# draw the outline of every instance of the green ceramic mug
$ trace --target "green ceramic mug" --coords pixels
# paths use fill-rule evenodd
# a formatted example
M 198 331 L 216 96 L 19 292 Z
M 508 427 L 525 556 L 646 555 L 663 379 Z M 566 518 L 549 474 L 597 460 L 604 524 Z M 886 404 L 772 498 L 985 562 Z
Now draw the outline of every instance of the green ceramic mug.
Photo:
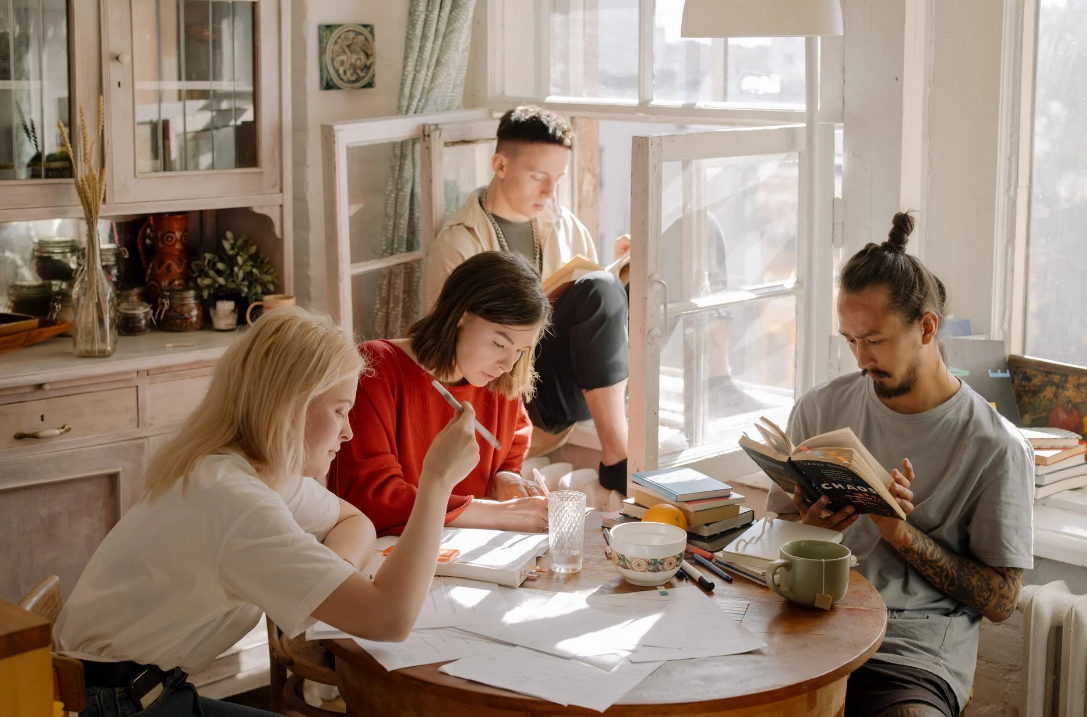
M 766 583 L 772 590 L 793 603 L 804 606 L 814 606 L 828 609 L 844 597 L 848 589 L 851 553 L 844 545 L 825 541 L 809 540 L 800 540 L 787 543 L 780 548 L 781 559 L 768 563 L 766 570 Z M 780 574 L 781 586 L 774 578 Z

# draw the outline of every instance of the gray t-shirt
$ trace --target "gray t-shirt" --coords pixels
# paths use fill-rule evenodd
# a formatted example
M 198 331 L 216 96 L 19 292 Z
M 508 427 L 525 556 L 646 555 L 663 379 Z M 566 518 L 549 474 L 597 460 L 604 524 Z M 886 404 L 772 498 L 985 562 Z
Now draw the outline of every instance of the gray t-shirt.
M 966 384 L 944 404 L 920 414 L 899 414 L 886 407 L 876 396 L 870 379 L 859 372 L 833 380 L 806 393 L 797 403 L 789 419 L 787 434 L 795 444 L 818 434 L 849 426 L 886 470 L 901 469 L 902 458 L 909 458 L 916 474 L 912 486 L 915 508 L 907 521 L 945 547 L 993 567 L 1029 568 L 1033 567 L 1033 452 L 1017 430 Z M 878 589 L 888 608 L 887 636 L 873 659 L 925 669 L 949 682 L 962 708 L 966 703 L 974 675 L 981 616 L 934 588 L 882 539 L 874 522 L 864 515 L 844 532 L 843 541 L 858 558 L 860 572 Z M 767 509 L 779 513 L 797 513 L 788 495 L 773 485 L 767 499 Z
M 535 265 L 536 260 L 535 245 L 533 240 L 532 225 L 531 221 L 516 223 L 499 216 L 494 215 L 497 222 L 502 231 L 503 236 L 511 252 L 519 253 Z

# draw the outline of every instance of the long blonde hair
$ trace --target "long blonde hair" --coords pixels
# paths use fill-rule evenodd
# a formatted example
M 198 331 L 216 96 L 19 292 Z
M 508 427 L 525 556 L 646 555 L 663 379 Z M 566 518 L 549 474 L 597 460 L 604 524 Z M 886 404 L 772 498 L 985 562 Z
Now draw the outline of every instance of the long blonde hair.
M 304 464 L 304 439 L 307 408 L 312 401 L 346 379 L 358 376 L 366 367 L 355 343 L 332 318 L 289 306 L 265 315 L 227 350 L 215 369 L 206 395 L 173 436 L 155 454 L 146 473 L 144 499 L 151 502 L 167 492 L 180 478 L 184 487 L 192 470 L 206 456 L 219 453 L 237 453 L 246 459 L 273 490 L 287 477 L 300 474 Z

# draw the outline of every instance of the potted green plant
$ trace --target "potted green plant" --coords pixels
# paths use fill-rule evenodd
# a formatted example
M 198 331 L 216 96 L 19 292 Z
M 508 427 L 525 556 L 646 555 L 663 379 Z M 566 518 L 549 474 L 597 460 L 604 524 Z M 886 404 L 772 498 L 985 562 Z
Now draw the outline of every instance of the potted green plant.
M 221 330 L 235 329 L 239 316 L 244 316 L 249 304 L 275 289 L 276 270 L 244 234 L 236 238 L 231 231 L 227 231 L 221 241 L 218 253 L 205 252 L 202 259 L 192 261 L 192 269 L 197 287 L 208 306 L 215 328 Z

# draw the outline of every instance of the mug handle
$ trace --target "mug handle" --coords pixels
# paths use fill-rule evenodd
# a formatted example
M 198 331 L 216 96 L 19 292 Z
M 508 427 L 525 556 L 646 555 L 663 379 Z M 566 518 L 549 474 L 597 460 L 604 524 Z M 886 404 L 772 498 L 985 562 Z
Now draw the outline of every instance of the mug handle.
M 246 320 L 247 324 L 251 326 L 253 323 L 251 316 L 252 310 L 257 306 L 263 306 L 263 301 L 257 301 L 250 304 L 247 310 L 246 315 Z
M 776 560 L 767 564 L 765 581 L 767 586 L 773 591 L 790 601 L 794 600 L 793 593 L 789 589 L 778 586 L 775 581 L 776 573 L 780 570 L 791 571 L 791 562 L 784 560 Z

